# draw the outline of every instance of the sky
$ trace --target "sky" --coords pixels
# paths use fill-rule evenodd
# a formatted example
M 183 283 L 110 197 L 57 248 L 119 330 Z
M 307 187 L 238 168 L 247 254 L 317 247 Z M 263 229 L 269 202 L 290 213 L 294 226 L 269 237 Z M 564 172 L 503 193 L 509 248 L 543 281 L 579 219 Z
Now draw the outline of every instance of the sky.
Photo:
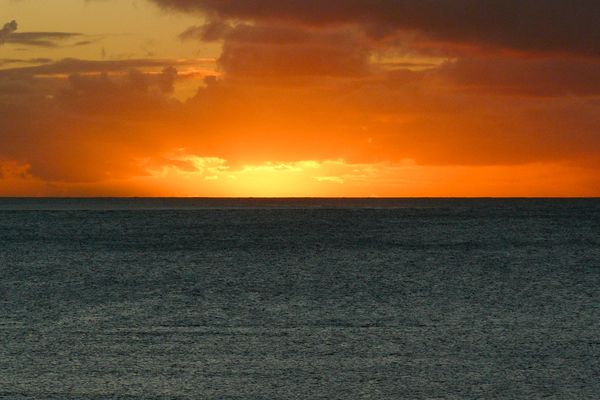
M 596 0 L 431 0 L 0 0 L 0 196 L 390 197 L 543 197 L 600 196 L 600 3 Z

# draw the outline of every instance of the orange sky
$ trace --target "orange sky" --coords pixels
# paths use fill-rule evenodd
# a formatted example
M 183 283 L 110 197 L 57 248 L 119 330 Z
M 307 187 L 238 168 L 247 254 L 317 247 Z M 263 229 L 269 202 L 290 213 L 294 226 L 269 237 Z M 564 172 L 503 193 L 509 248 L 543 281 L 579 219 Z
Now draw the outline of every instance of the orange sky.
M 26 0 L 0 2 L 0 96 L 0 196 L 407 196 L 600 196 L 600 2 L 583 2 L 508 0 L 504 2 L 455 0 L 433 3 L 418 1 L 371 1 L 201 0 Z

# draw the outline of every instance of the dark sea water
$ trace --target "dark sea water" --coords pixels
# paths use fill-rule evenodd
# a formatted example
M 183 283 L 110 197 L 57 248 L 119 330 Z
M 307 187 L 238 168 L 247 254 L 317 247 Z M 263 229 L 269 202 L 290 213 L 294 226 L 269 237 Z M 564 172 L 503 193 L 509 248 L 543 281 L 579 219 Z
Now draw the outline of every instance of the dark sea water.
M 600 399 L 600 200 L 177 200 L 171 199 L 93 200 L 4 199 L 0 201 L 0 397 L 11 399 L 438 399 L 513 398 Z

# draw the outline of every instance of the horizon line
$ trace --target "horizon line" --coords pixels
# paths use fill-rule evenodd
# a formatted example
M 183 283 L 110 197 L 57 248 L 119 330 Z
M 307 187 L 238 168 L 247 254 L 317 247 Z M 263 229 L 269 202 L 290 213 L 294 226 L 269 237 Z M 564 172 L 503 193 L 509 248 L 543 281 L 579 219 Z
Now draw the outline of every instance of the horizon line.
M 0 201 L 3 200 L 108 200 L 112 199 L 133 200 L 171 199 L 178 200 L 384 200 L 441 199 L 445 200 L 454 199 L 556 199 L 600 199 L 600 196 L 397 196 L 327 196 L 278 196 L 272 197 L 264 196 L 225 196 L 221 197 L 217 196 L 4 196 L 0 195 Z

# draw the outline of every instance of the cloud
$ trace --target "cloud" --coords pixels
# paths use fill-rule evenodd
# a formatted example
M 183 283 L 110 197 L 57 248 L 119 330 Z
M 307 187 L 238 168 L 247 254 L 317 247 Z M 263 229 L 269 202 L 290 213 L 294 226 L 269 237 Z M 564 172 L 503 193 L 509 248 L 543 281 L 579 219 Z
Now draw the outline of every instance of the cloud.
M 220 21 L 212 21 L 204 25 L 190 27 L 179 35 L 181 40 L 224 41 L 223 49 L 218 63 L 224 72 L 237 77 L 262 77 L 270 79 L 288 76 L 352 76 L 364 74 L 368 71 L 369 57 L 370 53 L 363 35 L 355 31 L 347 30 L 321 30 L 317 31 L 279 25 L 252 25 L 243 23 L 231 24 Z
M 186 12 L 198 12 L 221 19 L 229 19 L 259 22 L 277 22 L 301 24 L 309 26 L 357 25 L 375 37 L 385 37 L 401 32 L 415 32 L 433 41 L 467 43 L 528 51 L 554 51 L 596 55 L 600 52 L 600 29 L 597 23 L 600 18 L 600 3 L 593 0 L 583 0 L 567 2 L 560 0 L 541 1 L 533 0 L 507 0 L 503 1 L 489 0 L 443 0 L 433 1 L 411 0 L 383 0 L 379 1 L 363 0 L 332 0 L 325 2 L 318 0 L 297 1 L 293 0 L 152 0 L 161 6 Z
M 29 166 L 28 171 L 34 177 L 53 182 L 93 182 L 126 176 L 147 174 L 146 170 L 135 160 L 154 153 L 149 148 L 162 148 L 155 143 L 162 141 L 161 134 L 169 124 L 177 103 L 167 95 L 177 74 L 176 70 L 168 68 L 159 74 L 148 74 L 133 70 L 123 76 L 111 78 L 107 74 L 81 75 L 72 73 L 67 81 L 58 81 L 54 90 L 42 89 L 38 83 L 48 79 L 35 79 L 19 93 L 19 86 L 10 91 L 0 85 L 0 137 L 0 158 Z
M 506 95 L 559 96 L 569 96 L 573 95 L 588 96 L 595 96 L 600 95 L 600 60 L 592 59 L 533 58 L 474 57 L 465 57 L 444 64 L 435 72 L 439 76 L 454 84 L 459 88 Z
M 35 58 L 25 59 L 7 58 L 3 58 L 5 59 L 0 59 L 0 65 L 22 64 L 43 64 L 52 62 L 54 60 L 47 58 Z
M 83 37 L 84 35 L 80 33 L 62 32 L 20 32 L 18 33 L 12 33 L 5 38 L 5 42 L 10 43 L 30 46 L 47 47 L 58 47 L 63 42 Z
M 26 179 L 31 177 L 28 172 L 29 166 L 27 165 L 20 165 L 14 161 L 0 160 L 0 179 Z
M 352 76 L 364 74 L 368 71 L 369 51 L 361 35 L 344 31 L 311 31 L 279 26 L 255 26 L 240 24 L 223 32 L 225 42 L 218 63 L 226 73 L 236 76 L 264 77 L 268 78 L 294 76 Z
M 193 26 L 187 29 L 178 36 L 182 40 L 197 40 L 210 42 L 224 39 L 227 34 L 232 30 L 232 26 L 222 21 L 212 21 L 200 26 Z
M 0 31 L 0 44 L 3 44 L 9 36 L 10 35 L 17 30 L 18 26 L 16 22 L 16 21 L 13 20 L 9 22 L 4 24 L 4 25 Z
M 58 100 L 71 109 L 83 114 L 105 115 L 112 119 L 117 116 L 126 120 L 137 119 L 155 120 L 160 117 L 165 117 L 165 112 L 170 109 L 172 104 L 164 95 L 172 93 L 174 82 L 179 72 L 173 67 L 166 67 L 160 74 L 148 74 L 135 70 L 131 70 L 124 76 L 119 79 L 110 77 L 106 74 L 90 75 L 73 74 L 69 76 L 69 87 L 58 94 Z M 152 117 L 146 117 L 146 114 L 152 114 Z
M 508 1 L 504 2 L 459 0 L 430 2 L 414 1 L 332 1 L 325 3 L 313 1 L 272 1 L 154 0 L 163 7 L 206 14 L 208 23 L 188 28 L 180 36 L 182 40 L 223 41 L 222 52 L 218 62 L 226 78 L 278 81 L 311 77 L 347 77 L 372 76 L 382 69 L 395 72 L 395 78 L 422 79 L 423 74 L 409 74 L 408 69 L 429 69 L 444 82 L 455 85 L 459 90 L 484 90 L 507 94 L 540 96 L 593 95 L 599 92 L 597 82 L 600 51 L 600 29 L 589 18 L 600 13 L 600 7 L 594 2 L 565 3 L 561 2 Z M 438 58 L 431 63 L 431 56 Z
M 0 70 L 0 77 L 5 76 L 28 75 L 26 76 L 45 75 L 49 75 L 81 73 L 94 73 L 128 71 L 132 69 L 147 68 L 158 68 L 172 66 L 196 66 L 200 64 L 210 64 L 215 61 L 209 59 L 199 60 L 192 59 L 188 60 L 158 59 L 149 58 L 145 59 L 105 60 L 86 60 L 71 58 L 61 60 L 41 65 L 15 68 Z

